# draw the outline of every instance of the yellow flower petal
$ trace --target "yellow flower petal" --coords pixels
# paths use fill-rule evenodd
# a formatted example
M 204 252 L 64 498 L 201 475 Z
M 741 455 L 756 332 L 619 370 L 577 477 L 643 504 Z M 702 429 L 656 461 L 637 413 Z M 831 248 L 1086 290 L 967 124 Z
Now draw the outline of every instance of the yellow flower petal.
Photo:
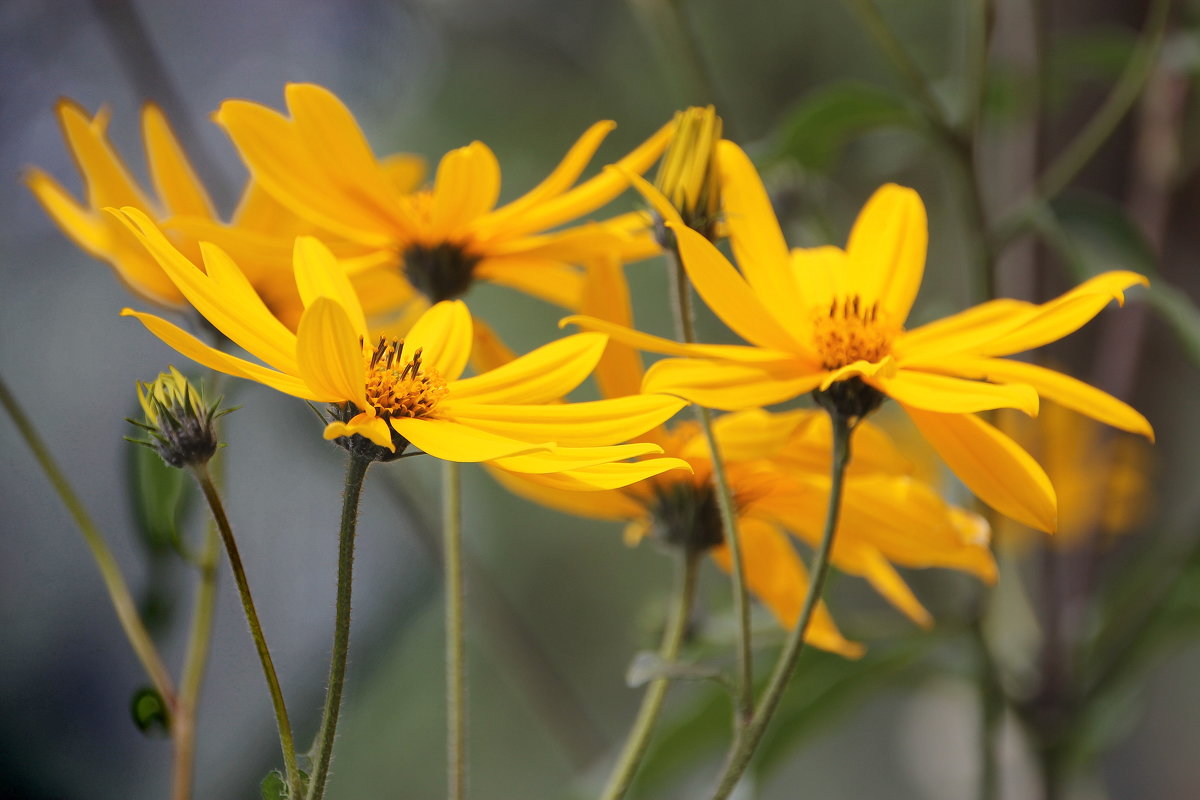
M 677 224 L 670 224 L 678 243 L 682 262 L 696 290 L 718 317 L 742 338 L 759 346 L 787 352 L 796 352 L 799 348 L 796 341 L 776 318 L 746 281 L 713 245 L 699 233 Z
M 961 414 L 1003 408 L 1016 408 L 1031 416 L 1036 416 L 1039 408 L 1038 394 L 1030 385 L 1018 383 L 1008 384 L 994 384 L 905 369 L 900 369 L 891 378 L 880 373 L 863 379 L 905 406 L 948 414 Z
M 1155 433 L 1147 419 L 1129 405 L 1098 389 L 1054 370 L 1029 363 L 1005 359 L 960 357 L 945 358 L 938 364 L 927 367 L 965 377 L 1025 384 L 1031 386 L 1044 398 L 1116 428 L 1145 436 L 1153 442 Z
M 132 205 L 142 209 L 150 209 L 151 205 L 108 142 L 102 125 L 97 125 L 79 105 L 65 98 L 56 103 L 56 112 L 66 140 L 85 180 L 89 205 L 96 209 L 112 206 Z
M 585 277 L 578 267 L 558 260 L 538 258 L 518 254 L 485 258 L 475 266 L 474 275 L 477 279 L 485 280 L 523 292 L 569 310 L 578 309 L 582 302 Z
M 992 426 L 970 414 L 940 414 L 906 406 L 905 410 L 921 432 L 951 469 L 980 499 L 1000 512 L 1036 529 L 1052 532 L 1056 529 L 1057 503 L 1054 488 L 1042 468 L 1010 438 Z
M 686 401 L 663 395 L 647 394 L 604 400 L 541 406 L 485 404 L 456 400 L 452 395 L 439 406 L 444 413 L 471 427 L 530 441 L 554 441 L 561 445 L 573 447 L 601 446 L 624 441 L 643 433 L 664 422 L 686 405 Z
M 156 336 L 178 352 L 202 365 L 221 372 L 261 383 L 286 394 L 317 402 L 335 402 L 344 398 L 322 394 L 299 379 L 226 354 L 207 345 L 176 326 L 155 316 L 125 308 L 120 314 L 137 318 Z
M 1006 334 L 1022 323 L 1037 307 L 1030 303 L 1009 299 L 1000 299 L 990 301 L 901 333 L 892 344 L 892 352 L 902 364 L 910 360 L 927 360 L 939 358 L 943 355 L 974 351 L 983 344 Z
M 326 297 L 318 297 L 305 310 L 298 327 L 296 351 L 299 374 L 306 382 L 321 394 L 335 396 L 340 400 L 354 402 L 359 409 L 369 409 L 365 392 L 365 369 L 362 344 L 358 333 L 344 310 L 337 302 Z
M 630 463 L 608 463 L 542 475 L 538 476 L 539 480 L 549 487 L 586 493 L 603 492 L 619 489 L 671 470 L 691 470 L 687 462 L 674 458 L 654 458 Z
M 724 462 L 745 461 L 771 457 L 787 446 L 789 437 L 816 412 L 805 410 L 777 413 L 771 413 L 759 408 L 719 415 L 713 422 L 712 429 Z M 685 458 L 712 459 L 706 438 L 702 435 L 697 435 L 688 441 L 680 454 Z
M 706 407 L 730 411 L 734 411 L 780 403 L 816 388 L 824 377 L 822 373 L 799 374 L 793 365 L 749 364 L 691 359 L 663 359 L 650 366 L 643 382 L 643 392 L 674 394 Z
M 640 350 L 684 357 L 709 358 L 760 364 L 798 363 L 796 357 L 787 352 L 741 345 L 722 345 L 688 344 L 647 334 L 601 319 L 578 315 L 566 317 L 559 321 L 559 328 L 574 324 L 586 330 L 600 332 Z
M 881 309 L 897 324 L 902 324 L 907 317 L 922 281 L 927 245 L 928 225 L 924 206 L 918 194 L 911 189 L 888 183 L 875 192 L 860 213 L 851 232 L 846 250 L 853 264 L 854 291 L 868 304 L 878 301 Z
M 1019 326 L 1006 335 L 987 343 L 977 350 L 982 355 L 1009 355 L 1032 349 L 1061 338 L 1077 330 L 1089 321 L 1114 299 L 1123 305 L 1124 299 L 1123 291 L 1135 285 L 1148 285 L 1147 278 L 1136 273 L 1125 271 L 1113 271 L 1096 276 L 1056 299 L 1042 305 Z
M 496 460 L 495 465 L 510 471 L 535 474 L 551 473 L 563 470 L 584 468 L 663 452 L 659 445 L 647 443 L 633 443 L 620 445 L 593 447 L 557 447 L 547 452 L 514 456 Z
M 717 146 L 717 160 L 720 177 L 722 211 L 736 262 L 757 295 L 769 306 L 778 319 L 785 320 L 805 305 L 790 268 L 788 249 L 769 198 L 757 172 L 747 156 L 736 144 L 723 139 Z
M 434 240 L 453 238 L 466 226 L 493 208 L 500 191 L 500 168 L 494 153 L 482 142 L 476 141 L 467 146 L 452 150 L 440 160 L 434 186 L 430 225 L 427 235 Z
M 463 372 L 469 359 L 472 340 L 472 320 L 466 305 L 460 300 L 438 302 L 420 317 L 405 337 L 402 357 L 404 361 L 411 360 L 419 349 L 422 353 L 422 364 L 434 369 L 448 382 L 455 381 Z
M 212 205 L 206 191 L 196 175 L 160 109 L 154 103 L 143 106 L 142 116 L 143 130 L 150 174 L 158 195 L 167 211 L 174 215 L 189 215 L 207 219 L 215 219 Z
M 394 418 L 389 421 L 394 430 L 420 450 L 442 460 L 470 463 L 484 462 L 515 455 L 549 450 L 554 446 L 553 442 L 538 444 L 512 439 L 452 421 L 440 419 Z
M 879 594 L 918 625 L 927 629 L 933 626 L 934 620 L 929 612 L 918 599 L 897 571 L 883 556 L 878 550 L 867 545 L 859 545 L 846 550 L 843 554 L 840 568 L 865 578 Z
M 600 258 L 587 267 L 587 288 L 583 296 L 582 313 L 627 327 L 632 326 L 632 312 L 628 286 L 620 262 L 612 258 Z M 610 340 L 594 372 L 596 382 L 604 397 L 620 397 L 639 393 L 644 371 L 641 357 L 637 350 L 618 340 Z
M 329 440 L 356 435 L 361 435 L 373 443 L 394 452 L 395 446 L 392 437 L 391 430 L 386 421 L 377 416 L 370 417 L 360 414 L 347 423 L 336 421 L 330 422 L 323 431 L 323 438 Z
M 460 401 L 468 401 L 473 404 L 484 403 L 543 403 L 560 399 L 578 386 L 591 372 L 603 352 L 607 337 L 594 333 L 585 333 L 566 337 L 536 349 L 510 362 L 479 375 L 454 382 L 446 402 L 450 404 Z
M 841 302 L 852 293 L 848 283 L 851 270 L 850 261 L 845 251 L 833 246 L 823 246 L 812 248 L 795 248 L 789 255 L 790 267 L 796 283 L 803 288 L 805 309 L 828 309 L 834 301 Z
M 111 238 L 104 221 L 92 210 L 81 206 L 60 183 L 41 170 L 35 168 L 27 171 L 24 178 L 26 184 L 47 213 L 59 226 L 62 231 L 83 250 L 96 257 L 105 258 L 108 254 Z M 178 295 L 177 290 L 163 274 L 161 281 Z
M 871 362 L 864 360 L 859 360 L 831 371 L 826 374 L 818 387 L 819 391 L 825 391 L 835 382 L 856 377 L 867 377 L 878 376 L 882 378 L 894 378 L 897 373 L 895 361 L 891 356 L 886 356 L 878 362 Z
M 365 340 L 369 334 L 364 312 L 353 285 L 328 248 L 317 238 L 310 236 L 302 236 L 295 239 L 293 258 L 295 280 L 304 307 L 310 306 L 320 297 L 325 297 L 335 302 L 347 316 L 357 334 Z
M 581 491 L 546 485 L 547 476 L 532 474 L 515 473 L 487 464 L 488 470 L 499 483 L 515 494 L 543 506 L 577 516 L 608 520 L 623 520 L 637 517 L 645 512 L 640 503 L 619 490 L 607 491 Z

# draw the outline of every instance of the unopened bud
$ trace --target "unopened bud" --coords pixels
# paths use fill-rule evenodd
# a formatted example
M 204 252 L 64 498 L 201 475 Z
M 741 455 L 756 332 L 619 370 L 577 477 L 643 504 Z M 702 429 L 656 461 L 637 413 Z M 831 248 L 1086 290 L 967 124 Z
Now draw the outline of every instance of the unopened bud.
M 168 465 L 177 468 L 206 463 L 214 454 L 219 444 L 215 430 L 214 421 L 233 409 L 219 410 L 219 399 L 210 406 L 205 403 L 202 393 L 172 365 L 167 373 L 162 373 L 152 382 L 137 382 L 138 400 L 144 412 L 144 420 L 127 420 L 149 434 L 150 441 L 127 439 L 155 450 Z

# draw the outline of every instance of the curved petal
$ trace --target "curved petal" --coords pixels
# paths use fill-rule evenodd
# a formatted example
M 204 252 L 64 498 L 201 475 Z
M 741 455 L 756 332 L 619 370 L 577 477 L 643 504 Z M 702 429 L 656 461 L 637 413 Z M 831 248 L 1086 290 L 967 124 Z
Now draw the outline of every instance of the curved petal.
M 856 292 L 868 303 L 879 302 L 880 307 L 897 324 L 903 324 L 916 297 L 922 280 L 927 247 L 928 227 L 925 209 L 920 197 L 914 190 L 894 184 L 886 184 L 875 192 L 861 211 L 852 229 L 846 249 L 853 265 L 852 279 Z
M 387 422 L 378 416 L 368 417 L 364 414 L 360 414 L 347 423 L 336 421 L 330 422 L 323 431 L 323 438 L 329 440 L 356 435 L 361 435 L 373 443 L 394 452 L 395 448 L 391 430 Z
M 347 316 L 358 335 L 365 340 L 370 336 L 363 309 L 352 283 L 329 249 L 317 238 L 310 236 L 302 236 L 295 239 L 293 257 L 295 280 L 303 305 L 308 308 L 320 297 L 328 298 L 340 306 Z
M 901 333 L 892 344 L 892 352 L 902 364 L 909 360 L 924 360 L 962 352 L 972 352 L 983 344 L 1006 334 L 1024 322 L 1038 308 L 1032 303 L 1009 299 L 998 299 L 983 303 L 949 316 Z
M 473 403 L 544 403 L 560 399 L 578 386 L 590 373 L 603 352 L 608 337 L 594 333 L 584 333 L 566 337 L 541 347 L 523 356 L 480 375 L 456 381 L 450 387 L 450 393 L 445 402 L 469 401 Z
M 794 353 L 799 349 L 797 342 L 783 326 L 746 281 L 709 241 L 697 232 L 676 223 L 670 223 L 669 227 L 675 234 L 682 262 L 692 283 L 705 302 L 722 321 L 745 340 L 759 346 Z
M 103 112 L 94 121 L 82 107 L 70 100 L 61 98 L 56 105 L 57 116 L 65 139 L 85 181 L 89 205 L 94 209 L 130 205 L 149 210 L 152 206 L 108 142 L 103 124 L 96 124 Z
M 531 474 L 545 474 L 600 465 L 643 456 L 662 453 L 662 448 L 658 445 L 646 443 L 635 443 L 609 446 L 589 447 L 556 447 L 547 452 L 514 456 L 496 460 L 495 465 L 510 471 Z
M 1014 408 L 1036 417 L 1039 407 L 1038 393 L 1028 384 L 993 384 L 901 368 L 891 378 L 881 374 L 865 377 L 865 381 L 905 406 L 947 414 L 965 414 L 1000 408 Z
M 395 431 L 417 448 L 430 455 L 443 460 L 467 463 L 483 462 L 520 454 L 550 450 L 554 445 L 550 443 L 536 444 L 504 437 L 452 421 L 442 419 L 394 418 L 389 421 Z
M 149 103 L 143 107 L 142 120 L 148 165 L 157 193 L 165 208 L 171 215 L 188 215 L 211 219 L 215 218 L 211 201 L 179 144 L 161 110 L 155 104 Z
M 494 154 L 483 142 L 476 141 L 467 146 L 450 151 L 441 159 L 436 174 L 428 235 L 435 240 L 454 238 L 468 225 L 493 208 L 500 191 L 500 167 Z
M 156 316 L 127 308 L 122 310 L 122 316 L 131 316 L 143 323 L 148 330 L 169 346 L 197 363 L 223 373 L 259 382 L 286 394 L 317 402 L 339 402 L 345 398 L 323 394 L 296 377 L 269 369 L 257 364 L 224 353 L 205 344 L 195 337 L 172 324 Z
M 634 462 L 607 463 L 552 473 L 539 475 L 539 481 L 548 487 L 580 492 L 592 492 L 619 489 L 671 470 L 685 470 L 690 472 L 691 468 L 686 462 L 676 458 L 653 458 Z
M 632 325 L 632 311 L 629 291 L 622 265 L 613 258 L 602 258 L 587 267 L 587 281 L 581 309 L 584 314 L 600 318 L 616 324 L 628 327 Z M 644 371 L 640 354 L 636 349 L 619 340 L 610 340 L 595 370 L 595 379 L 604 397 L 618 397 L 639 393 Z
M 831 371 L 824 376 L 818 388 L 819 391 L 825 391 L 837 381 L 846 380 L 857 377 L 866 378 L 877 376 L 881 378 L 894 378 L 898 372 L 894 359 L 889 355 L 884 357 L 878 362 L 872 362 L 864 360 L 859 360 Z
M 1038 530 L 1053 532 L 1057 526 L 1057 503 L 1054 489 L 1048 477 L 1035 460 L 1010 438 L 991 425 L 970 414 L 940 414 L 905 406 L 905 410 L 921 432 L 951 469 L 980 499 L 1000 512 Z
M 581 306 L 584 287 L 584 276 L 580 269 L 574 265 L 559 260 L 539 258 L 518 254 L 485 258 L 475 265 L 474 274 L 476 279 L 489 281 L 530 295 L 569 310 L 577 309 Z
M 864 544 L 845 549 L 838 567 L 865 578 L 879 594 L 918 625 L 927 629 L 933 626 L 934 620 L 929 612 L 918 599 L 894 567 L 883 556 L 877 549 Z
M 448 382 L 456 381 L 464 370 L 469 359 L 472 341 L 472 320 L 466 305 L 460 300 L 438 302 L 423 314 L 404 338 L 402 360 L 411 360 L 416 352 L 422 351 L 422 362 L 426 368 L 432 367 Z
M 1154 431 L 1148 420 L 1129 405 L 1099 389 L 1057 371 L 1026 362 L 994 358 L 953 357 L 943 359 L 940 363 L 932 364 L 926 368 L 972 378 L 1026 384 L 1032 387 L 1044 398 L 1106 424 L 1154 440 Z
M 573 324 L 587 330 L 602 332 L 614 339 L 644 351 L 676 356 L 721 359 L 731 361 L 762 364 L 787 362 L 794 363 L 798 360 L 790 353 L 743 345 L 724 345 L 688 344 L 648 334 L 601 319 L 578 315 L 563 318 L 559 323 L 560 328 Z
M 799 373 L 793 364 L 760 365 L 697 359 L 663 359 L 650 366 L 643 382 L 643 391 L 677 395 L 705 407 L 731 411 L 770 405 L 792 399 L 817 387 L 824 377 L 823 373 Z
M 471 427 L 529 441 L 554 441 L 561 445 L 572 447 L 604 446 L 625 441 L 649 430 L 664 422 L 687 404 L 681 399 L 664 395 L 644 394 L 629 397 L 586 402 L 549 405 L 506 405 L 471 403 L 466 401 L 454 402 L 452 396 L 440 404 L 439 411 Z
M 32 168 L 25 173 L 24 181 L 46 212 L 75 244 L 91 255 L 102 258 L 108 257 L 110 248 L 110 236 L 103 219 L 91 209 L 83 207 L 60 183 L 40 169 Z M 163 282 L 177 293 L 177 289 L 163 276 Z
M 364 411 L 369 410 L 365 390 L 365 367 L 361 339 L 342 307 L 335 301 L 325 297 L 318 297 L 305 311 L 299 323 L 296 350 L 300 374 L 305 382 L 323 394 L 335 396 L 340 400 L 353 402 Z
M 605 520 L 627 520 L 639 518 L 645 511 L 641 504 L 620 490 L 604 491 L 579 491 L 547 485 L 546 476 L 511 472 L 487 463 L 486 468 L 499 483 L 517 495 L 540 505 L 572 515 Z
M 808 422 L 811 415 L 824 413 L 805 409 L 786 412 L 772 413 L 758 408 L 723 414 L 713 420 L 712 429 L 723 461 L 727 463 L 753 460 L 771 457 L 787 446 L 789 438 L 802 425 Z M 682 457 L 712 459 L 705 436 L 699 435 L 688 441 L 681 453 Z

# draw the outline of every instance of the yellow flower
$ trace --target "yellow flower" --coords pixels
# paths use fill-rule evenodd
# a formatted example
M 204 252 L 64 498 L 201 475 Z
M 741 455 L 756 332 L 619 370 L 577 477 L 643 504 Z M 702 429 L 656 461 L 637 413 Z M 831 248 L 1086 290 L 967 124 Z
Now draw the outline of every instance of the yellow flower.
M 1087 544 L 1090 536 L 1099 536 L 1103 542 L 1125 534 L 1145 518 L 1151 495 L 1149 476 L 1150 454 L 1145 441 L 1131 436 L 1107 432 L 1097 424 L 1076 413 L 1057 406 L 1050 406 L 1035 420 L 1008 414 L 1001 418 L 999 426 L 1021 443 L 1044 464 L 1058 495 L 1059 525 L 1053 544 L 1064 549 L 1072 549 Z M 1029 530 L 1015 523 L 999 527 L 997 534 L 998 541 L 1020 547 L 1029 542 Z
M 173 243 L 193 261 L 199 261 L 199 241 L 214 241 L 231 254 L 270 308 L 294 327 L 301 307 L 291 275 L 291 249 L 295 236 L 314 228 L 282 207 L 250 182 L 230 224 L 219 219 L 206 192 L 160 109 L 151 103 L 142 108 L 142 125 L 148 166 L 156 200 L 136 182 L 106 137 L 109 114 L 103 110 L 93 117 L 72 101 L 63 99 L 55 107 L 60 126 L 85 182 L 86 203 L 80 204 L 56 180 L 35 167 L 25 175 L 26 183 L 53 220 L 82 250 L 109 263 L 132 292 L 162 306 L 184 305 L 184 296 L 137 240 L 116 218 L 102 210 L 109 207 L 132 206 L 143 212 L 166 230 Z M 380 256 L 348 243 L 331 243 L 354 277 L 361 296 L 379 299 L 367 310 L 376 310 L 382 301 L 392 306 L 411 297 L 411 289 L 381 267 Z
M 326 247 L 313 237 L 299 237 L 295 246 L 295 278 L 305 309 L 295 334 L 273 317 L 229 257 L 213 245 L 202 243 L 203 272 L 176 250 L 142 212 L 126 207 L 121 216 L 192 305 L 227 338 L 269 366 L 264 366 L 217 350 L 157 316 L 125 309 L 164 342 L 198 363 L 224 373 L 257 381 L 287 394 L 331 406 L 333 418 L 323 432 L 362 459 L 391 460 L 410 444 L 440 459 L 464 462 L 490 461 L 502 469 L 536 473 L 570 472 L 584 475 L 589 488 L 608 488 L 687 465 L 672 458 L 625 464 L 609 463 L 659 451 L 652 445 L 612 446 L 661 423 L 685 404 L 674 397 L 643 395 L 596 402 L 545 404 L 572 390 L 589 375 L 607 342 L 603 335 L 570 336 L 538 349 L 502 368 L 462 379 L 472 346 L 471 317 L 461 300 L 434 305 L 415 324 L 404 340 L 370 340 L 363 309 L 348 279 Z
M 722 121 L 711 105 L 704 108 L 692 107 L 676 114 L 674 120 L 675 134 L 662 159 L 654 183 L 655 187 L 677 211 L 685 224 L 710 240 L 715 240 L 720 198 L 716 155 L 718 142 L 721 141 Z
M 705 238 L 685 227 L 668 203 L 641 179 L 636 182 L 675 232 L 683 261 L 694 287 L 713 311 L 751 346 L 685 345 L 651 337 L 598 320 L 571 319 L 590 329 L 606 331 L 638 347 L 681 357 L 659 361 L 646 373 L 644 391 L 672 393 L 714 408 L 730 410 L 774 404 L 815 390 L 817 400 L 850 418 L 866 416 L 888 397 L 897 401 L 954 472 L 979 498 L 1000 512 L 1040 530 L 1054 531 L 1056 515 L 1055 491 L 1041 467 L 1013 441 L 974 413 L 1008 406 L 1036 416 L 1040 396 L 1121 429 L 1152 437 L 1152 429 L 1144 417 L 1125 403 L 1068 376 L 1028 363 L 1001 358 L 1044 345 L 1078 329 L 1130 286 L 1147 283 L 1141 275 L 1122 271 L 1104 273 L 1044 305 L 1001 298 L 910 330 L 904 326 L 922 279 L 928 232 L 923 204 L 915 191 L 890 184 L 879 189 L 858 216 L 845 250 L 833 246 L 788 250 L 760 179 L 745 154 L 730 142 L 719 143 L 723 214 L 740 272 Z
M 815 546 L 821 536 L 828 493 L 831 427 L 824 412 L 801 410 L 773 414 L 757 409 L 719 416 L 713 426 L 735 498 L 748 589 L 789 629 L 797 620 L 808 585 L 807 572 L 785 531 L 793 532 Z M 846 484 L 841 521 L 832 556 L 838 569 L 866 578 L 888 600 L 922 626 L 933 620 L 892 565 L 957 568 L 991 581 L 996 568 L 988 548 L 988 527 L 978 516 L 944 504 L 930 487 L 910 476 L 911 467 L 879 427 L 862 422 Z M 709 552 L 723 569 L 730 569 L 712 484 L 711 457 L 705 438 L 692 422 L 652 430 L 643 437 L 690 464 L 694 474 L 669 473 L 610 492 L 584 494 L 566 492 L 554 476 L 495 474 L 512 491 L 542 504 L 574 515 L 627 522 L 626 539 L 632 544 L 650 533 L 672 545 Z M 628 291 L 617 263 L 592 265 L 587 309 L 602 318 L 622 325 L 630 322 Z M 640 385 L 641 361 L 634 349 L 612 342 L 595 373 L 605 395 L 621 394 Z M 823 604 L 807 633 L 813 645 L 853 657 L 861 653 L 862 647 L 843 638 Z
M 406 278 L 432 302 L 459 297 L 478 279 L 505 285 L 572 309 L 578 308 L 583 278 L 576 264 L 601 245 L 621 247 L 626 258 L 644 257 L 658 251 L 639 214 L 629 214 L 608 221 L 547 232 L 604 206 L 629 185 L 622 173 L 608 171 L 576 185 L 577 180 L 614 123 L 601 121 L 588 129 L 553 172 L 529 192 L 497 208 L 501 173 L 495 154 L 480 141 L 451 151 L 441 159 L 433 184 L 420 192 L 394 184 L 346 107 L 329 91 L 311 84 L 289 84 L 285 92 L 290 118 L 253 102 L 226 100 L 216 115 L 250 169 L 252 176 L 284 206 L 323 230 L 376 251 L 400 256 Z M 669 124 L 618 162 L 626 170 L 641 173 L 658 157 L 672 134 Z

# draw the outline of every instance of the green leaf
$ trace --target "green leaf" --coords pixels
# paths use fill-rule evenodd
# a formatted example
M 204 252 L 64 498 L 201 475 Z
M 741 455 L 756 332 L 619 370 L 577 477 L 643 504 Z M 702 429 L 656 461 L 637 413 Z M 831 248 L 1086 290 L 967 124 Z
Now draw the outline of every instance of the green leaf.
M 278 770 L 273 770 L 264 777 L 260 784 L 260 794 L 262 800 L 287 800 L 288 796 L 288 791 L 284 775 Z
M 855 137 L 872 130 L 887 127 L 897 127 L 921 131 L 926 128 L 922 117 L 901 97 L 880 87 L 854 82 L 845 82 L 821 88 L 811 93 L 792 111 L 783 125 L 777 152 L 778 157 L 793 159 L 802 166 L 817 171 L 828 171 L 835 165 L 845 146 Z
M 194 485 L 186 471 L 170 467 L 151 449 L 144 447 L 131 447 L 128 453 L 128 459 L 130 500 L 141 541 L 152 555 L 163 555 L 172 549 L 186 556 L 180 536 L 180 522 L 194 495 Z
M 130 711 L 134 723 L 143 734 L 164 736 L 169 734 L 170 722 L 168 709 L 162 697 L 154 688 L 144 687 L 136 691 L 131 698 Z

